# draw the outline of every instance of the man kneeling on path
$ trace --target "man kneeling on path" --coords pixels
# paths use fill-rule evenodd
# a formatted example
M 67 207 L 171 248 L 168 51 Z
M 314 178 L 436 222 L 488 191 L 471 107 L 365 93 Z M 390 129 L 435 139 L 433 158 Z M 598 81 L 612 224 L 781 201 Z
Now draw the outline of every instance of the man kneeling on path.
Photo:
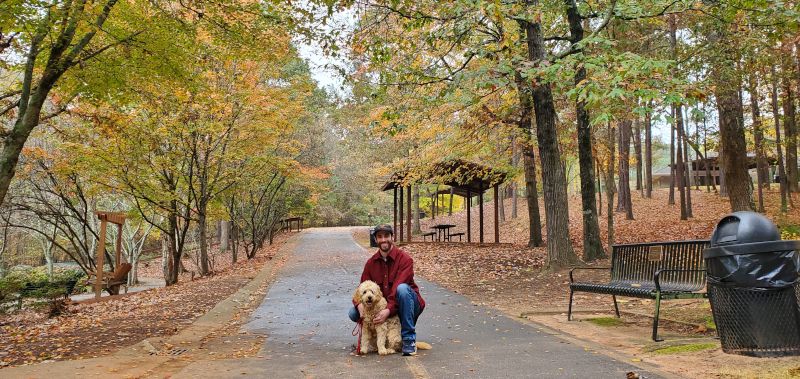
M 377 314 L 373 320 L 375 324 L 380 324 L 395 315 L 399 316 L 401 326 L 402 352 L 404 356 L 414 355 L 416 351 L 416 339 L 415 326 L 418 318 L 425 307 L 425 303 L 414 280 L 413 259 L 404 251 L 393 244 L 393 229 L 391 225 L 385 224 L 376 227 L 373 233 L 380 250 L 367 260 L 361 277 L 360 282 L 371 280 L 379 285 L 382 293 L 387 301 L 387 308 Z M 354 303 L 354 307 L 350 309 L 349 316 L 352 321 L 358 322 L 364 312 L 363 305 Z

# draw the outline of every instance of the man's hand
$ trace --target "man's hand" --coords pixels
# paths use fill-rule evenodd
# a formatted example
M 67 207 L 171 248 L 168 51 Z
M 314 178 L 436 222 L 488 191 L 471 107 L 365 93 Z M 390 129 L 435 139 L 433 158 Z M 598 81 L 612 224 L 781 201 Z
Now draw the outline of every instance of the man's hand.
M 357 305 L 357 309 L 359 313 L 359 317 L 362 318 L 363 318 L 364 310 L 364 305 L 360 303 L 358 304 Z
M 386 321 L 390 313 L 390 309 L 385 309 L 381 311 L 374 317 L 373 322 L 375 325 L 379 325 Z

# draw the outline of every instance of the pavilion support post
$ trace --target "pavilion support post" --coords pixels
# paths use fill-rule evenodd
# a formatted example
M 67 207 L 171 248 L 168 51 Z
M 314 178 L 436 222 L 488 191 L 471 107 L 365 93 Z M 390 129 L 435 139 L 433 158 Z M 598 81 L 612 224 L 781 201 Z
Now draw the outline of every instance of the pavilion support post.
M 406 229 L 407 232 L 406 237 L 406 242 L 411 242 L 412 238 L 412 203 L 412 189 L 410 184 L 407 188 L 407 201 L 406 208 L 407 212 Z
M 399 219 L 398 226 L 396 230 L 398 234 L 397 240 L 403 242 L 403 222 L 404 218 L 403 217 L 404 192 L 402 187 L 400 187 L 399 192 Z
M 398 199 L 397 188 L 396 186 L 393 190 L 393 230 L 396 231 L 397 229 L 397 223 L 398 211 L 397 213 Z M 397 241 L 397 233 L 395 232 L 392 237 L 393 237 L 393 241 Z
M 484 193 L 482 180 L 479 184 L 481 188 L 478 196 L 479 198 L 479 241 L 482 245 L 484 242 L 484 206 L 483 195 Z
M 96 276 L 94 286 L 95 294 L 95 298 L 99 299 L 101 297 L 103 278 L 104 259 L 107 221 L 105 217 L 101 217 L 100 234 L 99 242 L 97 248 L 97 254 L 95 263 L 96 265 Z
M 468 188 L 467 191 L 466 203 L 467 217 L 467 226 L 466 230 L 467 234 L 467 242 L 470 243 L 471 241 L 471 199 L 472 195 L 470 190 Z
M 450 191 L 450 195 L 449 199 L 450 201 L 448 211 L 448 216 L 452 216 L 453 202 L 454 189 L 451 186 Z
M 496 183 L 493 188 L 494 190 L 494 231 L 495 243 L 499 243 L 499 192 L 498 194 L 499 187 Z

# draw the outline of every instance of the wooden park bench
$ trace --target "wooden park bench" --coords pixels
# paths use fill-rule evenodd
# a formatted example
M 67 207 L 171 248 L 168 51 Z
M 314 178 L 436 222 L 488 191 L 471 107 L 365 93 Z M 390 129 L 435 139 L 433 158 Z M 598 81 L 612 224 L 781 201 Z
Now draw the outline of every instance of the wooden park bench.
M 462 235 L 463 237 L 465 233 L 461 232 L 456 232 L 458 233 L 453 233 L 449 234 L 448 239 L 448 241 L 452 241 L 453 237 L 456 237 L 456 235 L 459 239 L 459 241 L 462 241 Z
M 430 237 L 431 239 L 431 241 L 433 241 L 436 234 L 436 232 L 434 231 L 430 232 L 424 233 L 422 234 L 423 238 L 423 241 L 425 241 L 427 237 Z
M 124 287 L 126 294 L 128 289 L 127 284 L 127 277 L 132 267 L 131 263 L 124 262 L 119 264 L 113 272 L 104 272 L 101 282 L 101 287 L 113 295 L 118 295 L 120 287 Z M 96 278 L 93 277 L 87 281 L 87 285 L 94 285 Z
M 611 267 L 578 267 L 570 270 L 570 296 L 568 314 L 568 320 L 571 320 L 572 304 L 574 292 L 587 292 L 613 295 L 616 317 L 620 317 L 616 296 L 622 296 L 655 299 L 655 309 L 652 336 L 653 341 L 661 341 L 658 337 L 658 325 L 661 300 L 699 298 L 707 298 L 707 292 L 697 292 L 705 288 L 706 284 L 705 262 L 702 254 L 704 249 L 708 247 L 708 240 L 694 240 L 690 241 L 657 242 L 649 243 L 614 245 L 612 250 Z M 610 280 L 606 283 L 574 282 L 573 272 L 586 269 L 604 269 L 610 271 Z

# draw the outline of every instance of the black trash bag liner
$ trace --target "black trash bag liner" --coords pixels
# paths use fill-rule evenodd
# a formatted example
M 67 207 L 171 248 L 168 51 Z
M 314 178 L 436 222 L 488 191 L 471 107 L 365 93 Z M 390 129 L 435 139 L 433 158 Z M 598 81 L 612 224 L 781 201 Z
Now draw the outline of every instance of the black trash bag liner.
M 706 262 L 709 282 L 725 286 L 757 288 L 782 288 L 794 285 L 798 280 L 798 272 L 800 268 L 800 256 L 798 252 L 800 248 L 800 241 L 770 241 L 713 247 L 705 250 L 704 255 Z

